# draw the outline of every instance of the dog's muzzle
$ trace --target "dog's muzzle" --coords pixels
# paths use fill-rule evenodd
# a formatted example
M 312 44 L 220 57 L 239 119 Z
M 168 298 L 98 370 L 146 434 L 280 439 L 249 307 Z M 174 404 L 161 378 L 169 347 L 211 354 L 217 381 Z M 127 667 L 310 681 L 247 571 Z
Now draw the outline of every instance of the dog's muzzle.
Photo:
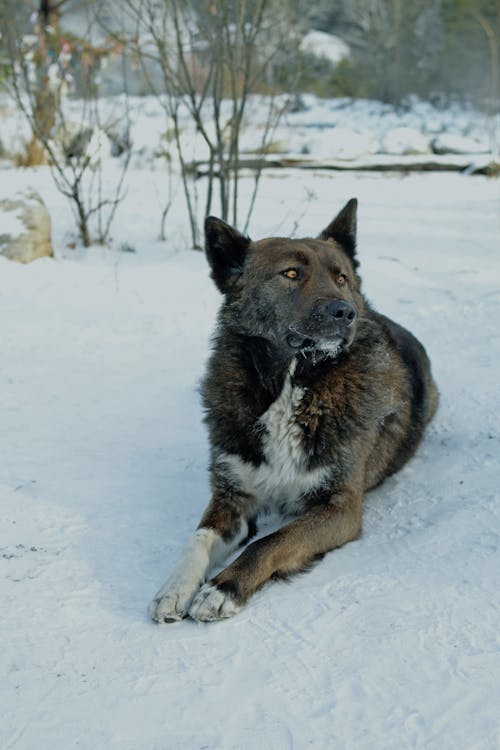
M 349 328 L 354 322 L 356 320 L 357 314 L 355 307 L 345 300 L 329 300 L 324 307 L 325 318 L 332 318 L 340 328 Z
M 307 324 L 299 327 L 291 326 L 286 339 L 288 346 L 295 351 L 322 349 L 326 344 L 333 348 L 340 348 L 352 340 L 352 327 L 357 317 L 357 312 L 354 306 L 347 301 L 334 299 L 322 303 L 315 308 Z

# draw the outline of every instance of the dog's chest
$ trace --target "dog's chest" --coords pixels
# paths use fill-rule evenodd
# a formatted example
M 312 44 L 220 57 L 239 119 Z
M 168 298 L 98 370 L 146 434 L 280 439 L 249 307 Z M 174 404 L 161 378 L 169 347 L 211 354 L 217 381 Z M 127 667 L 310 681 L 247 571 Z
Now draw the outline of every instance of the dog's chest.
M 242 460 L 238 455 L 224 455 L 223 461 L 243 491 L 248 492 L 256 497 L 260 505 L 266 508 L 292 514 L 303 509 L 303 497 L 323 484 L 329 473 L 328 469 L 324 467 L 309 469 L 308 465 L 310 457 L 306 448 L 303 421 L 298 418 L 301 411 L 304 389 L 292 385 L 291 377 L 292 373 L 288 373 L 280 395 L 260 418 L 258 426 L 262 431 L 262 449 L 264 460 L 258 467 Z
M 263 433 L 262 439 L 264 456 L 267 464 L 277 472 L 282 475 L 282 479 L 303 470 L 307 458 L 304 448 L 304 434 L 302 426 L 298 423 L 298 413 L 304 394 L 304 389 L 292 386 L 290 374 L 287 374 L 281 393 L 259 420 Z

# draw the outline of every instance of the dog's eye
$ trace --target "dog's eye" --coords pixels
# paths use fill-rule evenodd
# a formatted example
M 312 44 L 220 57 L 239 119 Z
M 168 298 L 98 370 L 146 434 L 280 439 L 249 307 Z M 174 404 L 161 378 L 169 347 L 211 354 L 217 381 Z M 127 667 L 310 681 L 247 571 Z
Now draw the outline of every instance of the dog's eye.
M 337 278 L 337 282 L 338 286 L 344 286 L 347 282 L 347 277 L 343 274 L 339 274 L 339 275 Z
M 287 278 L 292 280 L 296 280 L 299 276 L 299 272 L 298 269 L 294 268 L 290 268 L 281 272 L 281 274 Z

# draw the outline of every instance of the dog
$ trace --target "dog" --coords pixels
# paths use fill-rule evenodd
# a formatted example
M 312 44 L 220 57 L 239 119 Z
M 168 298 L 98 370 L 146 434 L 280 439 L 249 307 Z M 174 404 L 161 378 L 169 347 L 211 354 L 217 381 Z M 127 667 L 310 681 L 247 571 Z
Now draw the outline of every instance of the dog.
M 360 536 L 363 495 L 400 469 L 414 453 L 438 405 L 438 393 L 425 349 L 410 332 L 374 310 L 362 294 L 356 250 L 357 199 L 351 199 L 317 239 L 269 238 L 254 242 L 221 220 L 210 216 L 205 222 L 206 252 L 213 280 L 224 296 L 202 393 L 211 447 L 211 500 L 170 578 L 153 600 L 149 612 L 154 621 L 170 623 L 188 616 L 198 621 L 215 621 L 235 615 L 266 582 L 301 572 L 326 553 Z M 207 575 L 256 533 L 256 519 L 265 512 L 274 511 L 289 519 L 286 525 L 246 546 L 241 555 L 207 582 Z

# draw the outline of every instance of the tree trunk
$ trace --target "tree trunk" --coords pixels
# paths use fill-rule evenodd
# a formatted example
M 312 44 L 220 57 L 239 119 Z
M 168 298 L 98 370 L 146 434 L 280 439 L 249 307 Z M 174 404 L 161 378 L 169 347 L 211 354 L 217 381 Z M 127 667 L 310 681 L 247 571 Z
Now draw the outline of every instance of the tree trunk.
M 41 140 L 49 138 L 56 121 L 56 113 L 58 102 L 58 91 L 51 86 L 49 74 L 49 54 L 51 50 L 57 54 L 54 43 L 58 40 L 60 15 L 59 7 L 55 7 L 49 0 L 41 0 L 39 7 L 38 36 L 39 41 L 37 53 L 34 58 L 36 69 L 36 82 L 34 114 L 39 138 L 35 133 L 28 147 L 31 165 L 46 163 L 46 155 L 43 148 L 39 145 Z

